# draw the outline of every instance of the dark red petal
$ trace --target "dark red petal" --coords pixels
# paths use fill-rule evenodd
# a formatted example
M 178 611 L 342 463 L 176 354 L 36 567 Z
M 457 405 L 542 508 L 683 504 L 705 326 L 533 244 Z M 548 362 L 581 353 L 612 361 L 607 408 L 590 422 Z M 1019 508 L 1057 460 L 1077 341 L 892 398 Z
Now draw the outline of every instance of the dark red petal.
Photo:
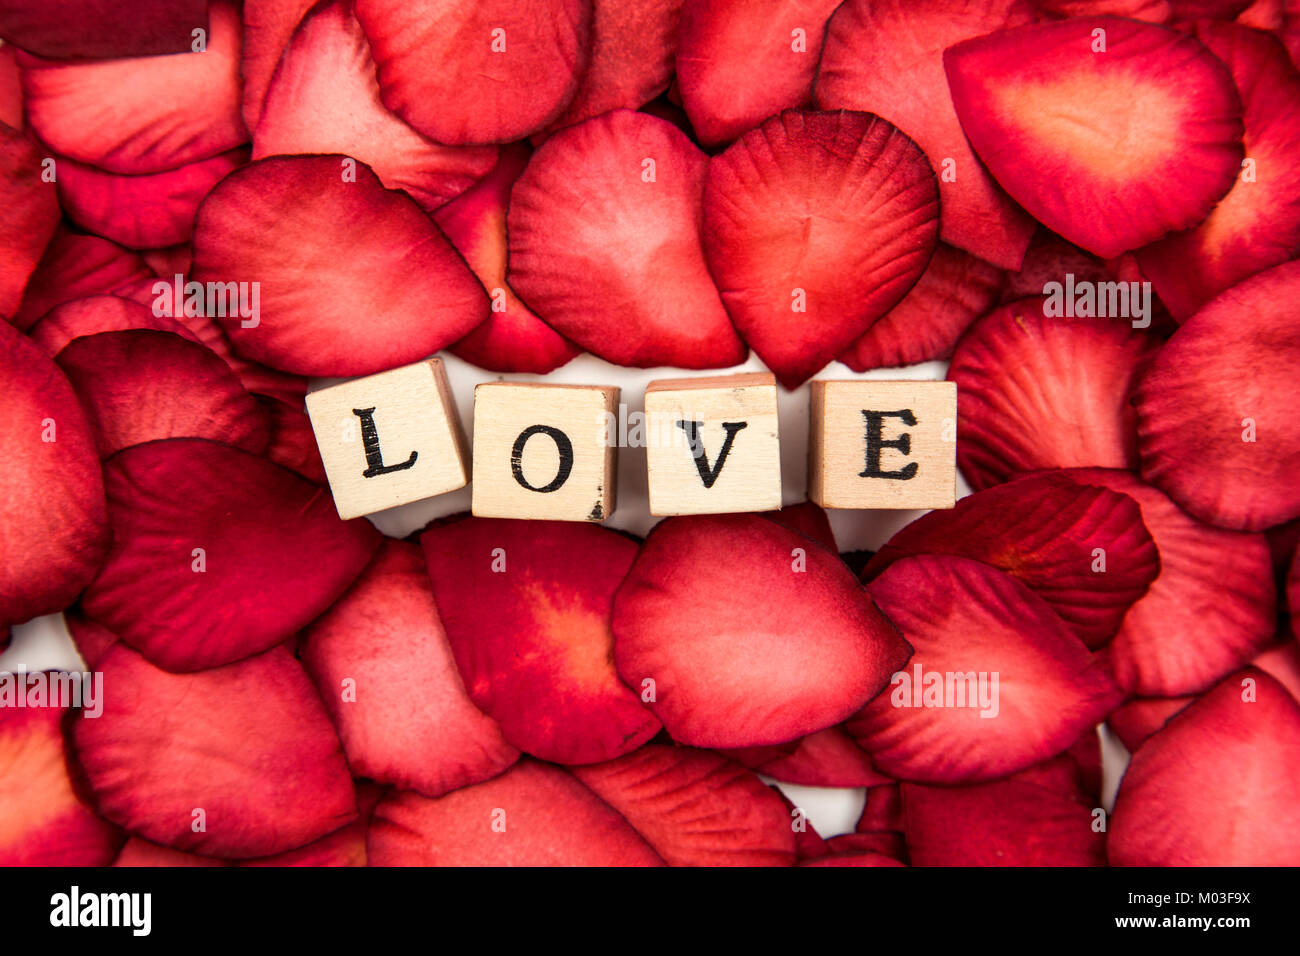
M 1022 26 L 967 40 L 944 51 L 944 63 L 957 115 L 975 151 L 1004 189 L 1047 227 L 1098 256 L 1110 257 L 1199 223 L 1231 187 L 1242 163 L 1242 106 L 1227 68 L 1194 38 L 1144 22 L 1104 17 L 1090 17 Z M 1104 30 L 1105 52 L 1093 52 L 1095 30 Z M 1169 170 L 1177 170 L 1178 189 L 1167 189 Z
M 276 855 L 243 861 L 238 865 L 258 867 L 362 867 L 367 865 L 366 838 L 374 810 L 385 793 L 385 789 L 365 781 L 356 781 L 356 795 L 358 807 L 358 819 L 300 848 Z
M 868 789 L 862 813 L 856 826 L 856 831 L 868 833 L 890 831 L 902 832 L 904 824 L 900 787 L 897 783 L 873 786 Z
M 741 335 L 787 388 L 794 388 L 835 358 L 904 297 L 922 274 L 937 243 L 939 206 L 935 174 L 918 146 L 889 123 L 869 113 L 787 111 L 768 120 L 710 161 L 704 194 L 704 249 L 722 300 Z
M 16 59 L 14 47 L 0 44 L 0 121 L 17 130 L 24 129 L 24 121 L 20 74 Z
M 5 452 L 0 469 L 0 625 L 17 623 L 67 607 L 96 572 L 108 546 L 110 537 L 102 475 L 91 429 L 71 385 L 55 364 L 38 347 L 8 324 L 0 321 L 0 434 L 5 435 Z
M 1243 12 L 1251 5 L 1252 0 L 1169 0 L 1174 19 L 1180 21 L 1191 21 L 1206 18 L 1231 20 Z
M 525 758 L 503 776 L 431 800 L 412 791 L 393 791 L 378 806 L 367 839 L 369 863 L 373 866 L 588 866 L 663 865 L 663 861 L 622 816 L 564 770 Z
M 0 122 L 0 206 L 5 210 L 0 222 L 0 319 L 14 316 L 22 302 L 23 290 L 55 231 L 60 216 L 58 198 L 52 184 L 43 181 L 43 153 L 19 132 Z
M 371 43 L 385 104 L 424 135 L 445 144 L 500 143 L 522 139 L 556 121 L 575 94 L 588 57 L 592 14 L 589 0 L 478 0 L 471 4 L 448 4 L 439 0 L 358 0 L 355 12 Z
M 496 371 L 546 373 L 566 363 L 582 351 L 542 321 L 517 296 L 506 280 L 508 249 L 506 222 L 512 186 L 528 163 L 530 151 L 525 143 L 502 147 L 497 165 L 484 179 L 437 211 L 434 218 L 488 291 L 493 307 L 488 319 L 449 349 L 453 354 L 480 367 Z
M 81 227 L 132 248 L 152 248 L 188 242 L 192 235 L 195 213 L 201 201 L 220 179 L 246 162 L 249 155 L 247 149 L 236 149 L 168 171 L 136 176 L 118 175 L 66 159 L 58 160 L 58 189 L 64 212 Z
M 6 41 L 35 54 L 54 58 L 137 57 L 184 52 L 192 47 L 192 30 L 209 26 L 207 4 L 202 0 L 42 0 L 38 4 L 26 0 L 0 0 L 0 34 Z
M 1300 395 L 1300 262 L 1292 262 L 1267 270 L 1218 296 L 1185 323 L 1158 355 L 1134 392 L 1143 476 L 1195 516 L 1222 527 L 1256 531 L 1300 516 L 1300 436 L 1294 418 Z
M 1023 0 L 985 0 L 956 4 L 943 0 L 848 0 L 836 10 L 828 25 L 826 43 L 815 85 L 816 102 L 820 109 L 854 109 L 879 114 L 914 140 L 940 174 L 940 238 L 1001 268 L 1018 269 L 1034 228 L 1034 222 L 997 184 L 973 153 L 953 106 L 944 70 L 943 49 L 970 38 L 1034 21 L 1033 12 Z
M 856 372 L 881 367 L 899 367 L 937 359 L 948 359 L 958 339 L 974 320 L 994 306 L 1002 288 L 1003 274 L 999 269 L 941 241 L 917 283 L 897 305 L 878 320 L 837 358 Z
M 50 310 L 72 300 L 98 294 L 127 295 L 129 290 L 155 277 L 141 257 L 109 241 L 60 229 L 46 248 L 22 295 L 22 305 L 12 320 L 19 329 L 28 330 Z
M 70 773 L 61 726 L 65 708 L 47 706 L 0 706 L 0 823 L 0 866 L 106 866 L 116 853 L 121 839 L 116 829 L 95 814 L 78 793 Z M 26 694 L 26 684 L 17 684 L 15 693 Z
M 837 544 L 825 510 L 812 501 L 805 501 L 794 505 L 788 505 L 775 512 L 763 512 L 760 516 L 813 539 L 831 551 L 838 551 Z
M 811 103 L 813 82 L 826 30 L 826 23 L 838 4 L 831 0 L 686 0 L 682 7 L 681 31 L 676 65 L 682 102 L 702 143 L 709 147 L 728 143 L 783 109 L 807 106 Z
M 783 782 L 818 787 L 872 787 L 891 782 L 891 778 L 886 777 L 874 768 L 869 757 L 844 730 L 838 727 L 832 727 L 803 738 L 793 754 L 778 757 L 755 768 L 764 775 Z
M 1015 577 L 1042 597 L 1089 647 L 1098 647 L 1114 635 L 1130 606 L 1143 596 L 1160 571 L 1160 555 L 1144 523 L 1138 502 L 1124 494 L 1101 487 L 1082 487 L 1068 475 L 1046 472 L 1019 478 L 960 499 L 953 510 L 930 512 L 903 528 L 875 555 L 865 569 L 864 579 L 873 578 L 901 558 L 919 554 L 950 554 L 984 561 Z
M 783 801 L 750 771 L 715 754 L 683 747 L 648 745 L 610 762 L 572 768 L 574 776 L 623 816 L 670 866 L 785 866 L 794 863 L 796 838 Z
M 75 339 L 55 359 L 72 384 L 87 413 L 101 459 L 124 448 L 158 439 L 188 437 L 213 439 L 257 454 L 267 450 L 271 429 L 263 411 L 225 363 L 206 347 L 169 332 L 137 329 L 105 332 Z
M 957 463 L 970 485 L 979 491 L 1016 474 L 1050 468 L 1087 467 L 1131 468 L 1137 466 L 1136 418 L 1128 400 L 1135 380 L 1160 345 L 1158 340 L 1123 319 L 1045 317 L 1045 299 L 1027 299 L 1000 307 L 971 326 L 956 348 L 946 377 L 958 385 L 959 428 Z
M 846 726 L 882 772 L 911 781 L 948 784 L 989 780 L 1015 772 L 1063 751 L 1119 704 L 1121 695 L 1102 662 L 1089 653 L 1043 600 L 1007 574 L 974 560 L 947 556 L 917 556 L 898 561 L 871 584 L 871 595 L 905 634 L 915 651 L 907 667 Z M 938 697 L 934 693 L 930 680 L 939 680 Z M 945 683 L 954 694 L 945 697 Z
M 1170 19 L 1173 13 L 1170 0 L 1032 0 L 1032 4 L 1045 17 L 1078 17 L 1112 15 L 1155 23 L 1164 23 Z
M 1094 832 L 1094 809 L 1078 798 L 1072 799 L 1040 786 L 1014 778 L 960 788 L 902 784 L 908 850 L 913 866 L 1106 866 L 1106 831 Z
M 245 143 L 249 137 L 240 116 L 240 16 L 232 0 L 211 0 L 205 51 L 170 55 L 67 63 L 19 56 L 28 121 L 40 139 L 59 154 L 118 173 L 139 174 L 159 172 L 210 157 Z
M 1129 472 L 1085 469 L 1064 473 L 1079 483 L 1104 486 L 1132 497 L 1140 506 L 1142 519 L 1160 554 L 1160 571 L 1147 592 L 1128 611 L 1107 652 L 1117 680 L 1129 693 L 1145 696 L 1172 696 L 1203 691 L 1231 670 L 1246 663 L 1273 638 L 1276 599 L 1268 547 L 1263 535 L 1232 532 L 1208 526 L 1183 512 L 1164 495 Z
M 1232 675 L 1173 719 L 1137 750 L 1125 774 L 1116 800 L 1109 839 L 1109 857 L 1112 865 L 1179 866 L 1300 866 L 1300 805 L 1294 797 L 1300 790 L 1300 705 L 1276 679 L 1252 667 Z
M 796 866 L 817 867 L 841 867 L 856 866 L 879 867 L 899 867 L 907 865 L 889 856 L 871 852 L 859 851 L 849 853 L 833 854 L 813 859 L 799 861 Z
M 520 754 L 503 739 L 499 726 L 476 707 L 467 695 L 439 616 L 420 548 L 409 542 L 387 541 L 355 585 L 326 613 L 306 629 L 300 655 L 340 733 L 350 768 L 359 776 L 434 796 L 487 779 L 508 768 Z
M 213 857 L 207 857 L 161 846 L 138 837 L 131 837 L 123 846 L 120 852 L 110 865 L 114 867 L 218 867 L 234 865 L 229 861 Z
M 155 316 L 152 310 L 134 300 L 114 295 L 93 295 L 59 304 L 43 316 L 30 330 L 30 338 L 53 358 L 73 341 L 81 336 L 92 336 L 100 333 L 147 329 L 173 333 L 194 343 L 204 344 L 196 334 L 179 322 L 166 316 Z
M 188 672 L 236 661 L 283 641 L 322 612 L 353 582 L 380 543 L 380 536 L 368 522 L 340 522 L 325 490 L 265 459 L 202 439 L 170 439 L 127 448 L 104 463 L 114 539 L 108 558 L 82 598 L 83 609 L 163 669 Z
M 383 105 L 368 42 L 347 0 L 336 0 L 317 8 L 302 21 L 287 47 L 266 93 L 261 117 L 254 134 L 253 157 L 257 159 L 276 154 L 345 154 L 370 165 L 387 188 L 404 190 L 426 210 L 433 210 L 458 195 L 491 170 L 496 160 L 495 147 L 456 148 L 436 144 L 407 126 Z
M 807 546 L 808 538 L 754 514 L 669 518 L 653 528 L 614 602 L 615 659 L 620 675 L 633 688 L 654 687 L 653 708 L 675 740 L 695 746 L 733 748 L 777 743 L 817 732 L 842 721 L 869 700 L 907 659 L 908 645 L 871 602 L 836 553 Z
M 594 0 L 589 60 L 576 94 L 555 125 L 568 126 L 610 110 L 621 108 L 637 109 L 665 91 L 673 74 L 683 0 Z
M 488 300 L 481 286 L 427 215 L 404 193 L 386 190 L 368 166 L 339 156 L 273 157 L 247 165 L 221 182 L 200 207 L 195 232 L 193 281 L 259 283 L 260 315 L 257 325 L 237 315 L 220 320 L 240 354 L 264 364 L 300 374 L 338 376 L 367 374 L 418 360 L 464 335 L 488 315 Z M 350 162 L 356 181 L 346 181 Z
M 1138 262 L 1173 315 L 1183 320 L 1220 293 L 1250 275 L 1293 258 L 1300 250 L 1300 76 L 1281 43 L 1267 34 L 1231 23 L 1202 21 L 1194 34 L 1229 67 L 1244 103 L 1246 160 L 1256 167 L 1249 180 L 1243 170 L 1231 190 L 1200 225 L 1190 231 L 1175 233 L 1138 251 Z
M 507 741 L 528 754 L 561 763 L 590 763 L 614 758 L 645 743 L 659 731 L 659 722 L 638 696 L 640 686 L 626 687 L 615 672 L 609 614 L 614 592 L 638 553 L 635 541 L 607 528 L 577 523 L 469 518 L 434 526 L 421 536 L 436 601 L 465 686 L 475 704 L 498 722 Z
M 268 417 L 272 435 L 265 455 L 271 460 L 297 473 L 319 485 L 327 485 L 327 479 L 309 418 L 299 405 L 292 405 L 274 398 L 259 395 L 255 396 Z
M 111 647 L 118 642 L 118 637 L 102 625 L 85 616 L 78 607 L 68 608 L 64 613 L 65 624 L 81 658 L 87 668 L 93 671 L 98 669 L 98 663 Z
M 243 28 L 240 70 L 242 81 L 242 95 L 241 114 L 247 130 L 254 131 L 260 119 L 266 93 L 283 52 L 301 19 L 315 4 L 317 0 L 243 0 Z
M 158 669 L 121 643 L 108 652 L 99 664 L 108 690 L 100 718 L 83 717 L 73 725 L 77 756 L 85 769 L 101 814 L 136 835 L 176 849 L 214 856 L 242 858 L 278 853 L 306 844 L 356 817 L 355 796 L 339 744 L 323 707 L 302 668 L 283 647 L 229 666 L 179 676 Z
M 508 282 L 543 320 L 582 347 L 615 364 L 648 367 L 667 365 L 688 368 L 728 367 L 744 360 L 746 351 L 728 317 L 706 265 L 701 239 L 702 199 L 708 158 L 670 123 L 642 113 L 617 110 L 560 131 L 540 147 L 513 188 L 509 212 Z

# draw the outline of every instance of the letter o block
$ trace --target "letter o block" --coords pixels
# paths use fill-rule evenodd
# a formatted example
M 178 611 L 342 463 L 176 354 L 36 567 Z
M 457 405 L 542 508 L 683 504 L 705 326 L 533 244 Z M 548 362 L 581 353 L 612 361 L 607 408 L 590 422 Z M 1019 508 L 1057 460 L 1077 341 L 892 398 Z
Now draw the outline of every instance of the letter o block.
M 464 438 L 440 359 L 432 359 L 319 389 L 306 395 L 306 407 L 340 518 L 350 519 L 456 490 L 468 483 Z
M 864 381 L 813 381 L 810 400 L 809 497 L 822 507 L 841 509 L 948 509 L 956 504 L 956 432 L 957 414 L 956 383 L 941 381 Z
M 527 383 L 486 383 L 476 387 L 473 450 L 472 514 L 485 517 L 599 522 L 610 515 L 615 507 L 616 445 L 610 435 L 619 397 L 618 387 L 544 385 Z
M 774 376 L 766 372 L 734 375 L 654 381 L 647 386 L 645 397 L 650 513 L 656 516 L 778 510 L 782 505 L 777 390 Z

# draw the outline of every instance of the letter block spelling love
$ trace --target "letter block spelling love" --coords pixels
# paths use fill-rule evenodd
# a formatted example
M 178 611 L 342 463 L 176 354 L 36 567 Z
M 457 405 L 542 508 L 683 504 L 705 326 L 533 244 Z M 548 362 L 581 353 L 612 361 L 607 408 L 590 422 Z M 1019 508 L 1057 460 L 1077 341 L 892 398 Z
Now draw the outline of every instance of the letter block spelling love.
M 465 441 L 440 359 L 433 359 L 315 390 L 306 396 L 307 409 L 339 515 L 346 520 L 459 489 L 468 483 Z

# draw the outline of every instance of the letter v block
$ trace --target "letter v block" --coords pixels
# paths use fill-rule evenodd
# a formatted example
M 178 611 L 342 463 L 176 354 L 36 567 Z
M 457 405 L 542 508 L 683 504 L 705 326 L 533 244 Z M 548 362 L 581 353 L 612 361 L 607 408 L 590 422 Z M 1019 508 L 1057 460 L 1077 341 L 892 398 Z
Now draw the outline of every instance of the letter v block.
M 475 391 L 472 510 L 475 516 L 598 522 L 609 516 L 615 508 L 617 387 L 570 386 L 499 382 L 480 384 Z
M 656 516 L 778 510 L 782 506 L 776 382 L 772 374 L 756 373 L 688 379 L 661 380 L 650 383 L 645 392 L 650 513 Z
M 468 481 L 465 442 L 440 359 L 434 359 L 322 388 L 306 395 L 306 406 L 340 518 L 349 519 L 464 488 Z
M 813 381 L 810 394 L 809 497 L 822 507 L 842 509 L 945 509 L 954 507 L 956 498 L 956 384 L 944 381 Z

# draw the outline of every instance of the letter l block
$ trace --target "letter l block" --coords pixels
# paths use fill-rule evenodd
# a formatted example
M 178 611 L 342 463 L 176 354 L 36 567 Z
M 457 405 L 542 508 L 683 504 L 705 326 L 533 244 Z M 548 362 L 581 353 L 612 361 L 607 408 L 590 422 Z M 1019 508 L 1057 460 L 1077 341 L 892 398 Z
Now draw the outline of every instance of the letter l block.
M 306 406 L 338 513 L 345 520 L 454 491 L 468 484 L 466 445 L 440 359 L 432 359 L 319 389 L 306 395 Z
M 611 515 L 616 503 L 616 413 L 620 390 L 616 387 L 558 385 L 498 382 L 481 384 L 476 388 L 473 454 L 472 514 L 485 517 L 599 522 Z
M 956 498 L 956 442 L 957 400 L 956 383 L 944 381 L 813 381 L 810 398 L 809 497 L 822 507 L 841 509 L 946 509 L 954 507 Z

